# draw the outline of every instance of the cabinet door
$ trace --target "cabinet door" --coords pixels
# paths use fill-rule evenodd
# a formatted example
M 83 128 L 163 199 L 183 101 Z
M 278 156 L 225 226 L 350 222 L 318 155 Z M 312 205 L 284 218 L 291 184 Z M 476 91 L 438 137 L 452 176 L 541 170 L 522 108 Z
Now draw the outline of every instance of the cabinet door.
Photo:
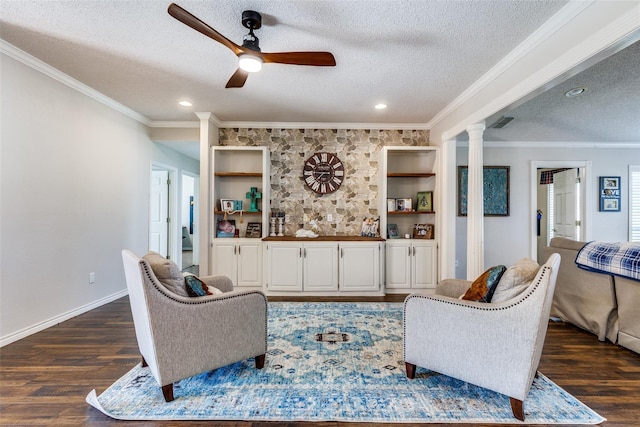
M 341 243 L 339 246 L 340 255 L 339 262 L 340 289 L 343 291 L 378 291 L 380 288 L 380 261 L 381 251 L 379 243 L 368 243 L 354 242 L 352 243 Z
M 303 247 L 304 271 L 303 287 L 305 291 L 338 291 L 338 243 L 305 243 Z
M 267 289 L 271 291 L 302 291 L 302 245 L 285 243 L 279 244 L 269 243 L 266 247 L 267 252 L 268 268 Z
M 436 288 L 437 269 L 437 248 L 434 241 L 416 241 L 414 240 L 412 244 L 413 246 L 413 264 L 412 271 L 413 281 L 412 288 Z
M 409 240 L 400 240 L 396 241 L 387 241 L 386 248 L 386 288 L 411 288 L 411 262 L 413 258 L 412 248 Z
M 234 286 L 238 286 L 237 265 L 237 243 L 232 239 L 228 239 L 228 241 L 221 239 L 217 239 L 213 246 L 211 264 L 212 268 L 211 275 L 221 275 L 229 277 L 233 281 Z
M 256 242 L 239 243 L 237 258 L 238 267 L 237 271 L 238 279 L 236 286 L 245 287 L 262 287 L 262 243 L 258 241 Z

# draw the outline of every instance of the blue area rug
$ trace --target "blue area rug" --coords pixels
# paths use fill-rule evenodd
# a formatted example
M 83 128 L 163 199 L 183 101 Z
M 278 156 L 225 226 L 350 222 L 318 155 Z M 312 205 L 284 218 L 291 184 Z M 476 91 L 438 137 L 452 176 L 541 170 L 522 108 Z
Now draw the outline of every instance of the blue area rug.
M 113 418 L 127 420 L 217 420 L 316 421 L 462 423 L 519 423 L 512 415 L 508 397 L 420 368 L 414 380 L 406 379 L 402 348 L 402 303 L 269 303 L 268 332 L 268 352 L 264 369 L 256 370 L 252 359 L 199 375 L 174 384 L 175 402 L 165 403 L 159 386 L 147 369 L 138 365 L 99 396 L 93 390 L 87 397 L 87 402 Z M 541 374 L 535 381 L 524 404 L 526 424 L 596 424 L 605 420 Z

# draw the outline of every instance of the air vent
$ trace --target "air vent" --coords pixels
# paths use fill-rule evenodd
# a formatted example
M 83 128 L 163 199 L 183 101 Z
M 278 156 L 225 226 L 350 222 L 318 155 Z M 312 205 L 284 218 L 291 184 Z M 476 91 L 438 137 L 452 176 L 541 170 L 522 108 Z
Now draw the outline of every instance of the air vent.
M 499 120 L 489 127 L 492 128 L 502 128 L 512 121 L 515 118 L 511 117 L 502 116 Z

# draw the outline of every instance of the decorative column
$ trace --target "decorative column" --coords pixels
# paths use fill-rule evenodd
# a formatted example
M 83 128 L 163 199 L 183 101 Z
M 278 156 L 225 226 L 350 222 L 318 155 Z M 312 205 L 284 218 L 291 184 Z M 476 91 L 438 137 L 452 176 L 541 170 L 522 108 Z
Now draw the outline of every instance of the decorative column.
M 485 123 L 483 122 L 468 126 L 467 130 L 469 138 L 467 193 L 467 280 L 475 280 L 484 270 L 484 226 L 483 181 L 483 132 L 485 129 Z
M 199 218 L 193 220 L 196 225 L 196 230 L 194 230 L 194 260 L 197 259 L 199 263 L 199 275 L 206 276 L 210 270 L 209 262 L 210 258 L 209 253 L 213 227 L 211 217 L 215 201 L 210 200 L 210 172 L 209 168 L 210 160 L 210 147 L 214 145 L 218 145 L 219 140 L 218 127 L 215 122 L 215 116 L 209 112 L 197 112 L 196 114 L 200 121 L 200 187 L 199 191 L 200 207 L 196 214 Z

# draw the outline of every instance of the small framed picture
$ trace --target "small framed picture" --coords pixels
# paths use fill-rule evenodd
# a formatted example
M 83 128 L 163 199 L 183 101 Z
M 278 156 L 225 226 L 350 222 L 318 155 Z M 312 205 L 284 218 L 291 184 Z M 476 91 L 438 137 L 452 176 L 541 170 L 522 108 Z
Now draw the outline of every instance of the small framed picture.
M 599 210 L 603 212 L 621 212 L 621 181 L 620 177 L 604 176 L 600 176 L 600 182 L 599 193 L 600 199 Z
M 233 210 L 236 211 L 242 211 L 243 207 L 243 201 L 241 200 L 234 200 L 233 203 Z
M 433 212 L 433 191 L 423 191 L 417 193 L 417 197 L 416 212 Z
M 393 239 L 401 237 L 399 235 L 398 228 L 397 224 L 388 224 L 387 227 L 387 232 L 388 238 Z
M 222 238 L 235 237 L 236 231 L 235 220 L 229 220 L 221 219 L 223 220 L 218 220 L 216 228 L 216 237 Z
M 232 199 L 222 199 L 220 200 L 221 210 L 226 212 L 230 212 L 234 210 L 234 200 Z
M 396 210 L 399 211 L 403 211 L 407 212 L 408 211 L 412 211 L 412 199 L 410 198 L 406 198 L 402 199 L 396 199 Z
M 396 205 L 396 199 L 392 199 L 391 198 L 387 199 L 387 210 L 388 212 L 392 212 L 396 211 L 397 206 Z
M 261 238 L 262 236 L 262 223 L 258 222 L 248 222 L 246 230 L 245 237 L 250 238 Z
M 413 238 L 418 239 L 434 239 L 434 224 L 414 224 L 413 234 Z

